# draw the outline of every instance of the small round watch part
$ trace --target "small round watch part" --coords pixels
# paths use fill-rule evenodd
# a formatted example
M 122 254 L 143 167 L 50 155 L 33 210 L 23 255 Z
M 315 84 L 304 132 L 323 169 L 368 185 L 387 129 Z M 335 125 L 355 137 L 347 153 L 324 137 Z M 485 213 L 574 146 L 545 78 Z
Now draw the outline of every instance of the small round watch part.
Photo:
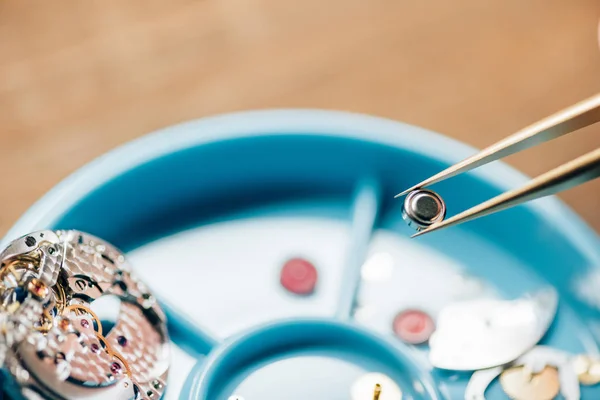
M 538 373 L 533 373 L 525 367 L 521 366 L 509 368 L 503 371 L 500 376 L 500 383 L 505 393 L 513 400 L 551 400 L 556 398 L 560 392 L 560 384 L 559 373 L 556 367 L 547 366 Z
M 420 310 L 412 309 L 400 311 L 393 320 L 393 330 L 395 335 L 400 339 L 406 343 L 414 345 L 422 344 L 428 341 L 435 329 L 435 324 L 432 318 L 426 313 Z
M 307 260 L 302 258 L 292 258 L 285 263 L 282 268 L 280 274 L 280 283 L 289 292 L 300 295 L 308 295 L 314 292 L 318 277 L 317 270 L 313 264 Z
M 590 386 L 600 383 L 600 358 L 594 357 L 588 355 L 582 354 L 575 357 L 572 362 L 574 370 L 578 377 L 579 382 L 583 385 Z
M 533 350 L 546 333 L 555 317 L 558 301 L 557 291 L 548 287 L 526 294 L 517 299 L 505 300 L 484 297 L 450 303 L 443 307 L 436 316 L 436 329 L 429 341 L 429 352 L 428 357 L 432 365 L 441 369 L 460 371 L 472 371 L 506 365 Z
M 15 389 L 28 398 L 62 399 L 129 400 L 158 399 L 164 392 L 169 369 L 170 349 L 165 316 L 158 304 L 146 305 L 143 295 L 148 293 L 147 288 L 133 274 L 122 253 L 105 241 L 79 231 L 41 231 L 24 236 L 12 242 L 0 255 L 0 343 L 5 344 L 0 355 L 0 363 L 16 382 Z M 116 316 L 111 328 L 104 327 L 98 310 Z M 116 301 L 111 307 L 103 301 L 114 297 Z
M 382 373 L 372 372 L 364 375 L 355 381 L 351 388 L 350 400 L 370 400 L 374 399 L 379 400 L 402 400 L 402 392 L 399 386 L 388 376 Z
M 441 221 L 445 218 L 446 212 L 446 205 L 442 198 L 436 193 L 432 191 L 424 189 L 418 189 L 411 192 L 407 195 L 403 204 L 402 212 L 402 216 L 409 226 L 417 230 L 421 230 Z

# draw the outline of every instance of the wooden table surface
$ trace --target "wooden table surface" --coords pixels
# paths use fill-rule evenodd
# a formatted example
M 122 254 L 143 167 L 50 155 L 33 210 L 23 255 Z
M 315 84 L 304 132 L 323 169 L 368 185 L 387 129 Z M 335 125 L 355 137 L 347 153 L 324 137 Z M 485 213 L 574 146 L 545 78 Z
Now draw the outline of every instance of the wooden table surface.
M 348 110 L 392 118 L 431 129 L 481 148 L 536 120 L 600 91 L 600 52 L 596 38 L 600 4 L 597 0 L 418 0 L 206 0 L 67 2 L 0 1 L 0 168 L 3 178 L 0 194 L 0 234 L 6 231 L 22 212 L 61 179 L 94 158 L 124 142 L 154 130 L 186 120 L 229 111 L 281 107 L 304 107 Z M 536 175 L 600 145 L 600 125 L 509 158 L 508 162 L 529 175 Z M 566 192 L 561 197 L 596 229 L 600 231 L 600 180 Z

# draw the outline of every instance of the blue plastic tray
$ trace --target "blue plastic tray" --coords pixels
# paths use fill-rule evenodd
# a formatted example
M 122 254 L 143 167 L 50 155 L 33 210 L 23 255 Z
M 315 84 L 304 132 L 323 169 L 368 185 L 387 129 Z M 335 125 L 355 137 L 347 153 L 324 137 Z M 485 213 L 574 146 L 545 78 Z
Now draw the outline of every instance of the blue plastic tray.
M 512 298 L 549 284 L 557 288 L 560 298 L 557 318 L 542 343 L 573 352 L 597 352 L 600 316 L 600 241 L 594 232 L 560 202 L 551 197 L 418 239 L 408 239 L 411 232 L 401 219 L 401 202 L 392 198 L 397 192 L 476 151 L 432 132 L 397 122 L 349 113 L 303 110 L 281 110 L 224 115 L 174 126 L 124 145 L 84 167 L 56 187 L 29 210 L 8 233 L 3 243 L 29 231 L 45 228 L 79 229 L 102 237 L 128 252 L 138 271 L 164 301 L 175 347 L 166 399 L 225 399 L 237 393 L 247 400 L 349 399 L 350 384 L 365 371 L 383 371 L 398 381 L 406 399 L 462 399 L 469 374 L 444 372 L 431 368 L 426 358 L 427 346 L 407 346 L 394 337 L 391 326 L 396 311 L 417 306 L 434 316 L 445 303 L 475 293 Z M 526 178 L 503 164 L 497 163 L 434 186 L 447 202 L 450 215 L 524 182 Z M 287 258 L 299 255 L 312 261 L 318 269 L 318 284 L 313 296 L 293 296 L 279 285 L 279 268 Z M 383 277 L 360 275 L 363 264 L 374 257 L 389 260 Z M 600 399 L 600 388 L 588 387 L 582 389 L 583 399 Z M 487 392 L 489 399 L 505 398 L 497 382 Z

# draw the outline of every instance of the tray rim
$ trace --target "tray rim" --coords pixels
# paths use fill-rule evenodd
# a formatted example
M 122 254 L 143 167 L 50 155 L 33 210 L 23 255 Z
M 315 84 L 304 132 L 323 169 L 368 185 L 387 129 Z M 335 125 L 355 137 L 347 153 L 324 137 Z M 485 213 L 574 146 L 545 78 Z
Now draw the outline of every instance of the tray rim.
M 224 140 L 247 137 L 263 137 L 275 135 L 318 135 L 357 139 L 408 150 L 426 157 L 450 164 L 457 162 L 476 152 L 476 148 L 438 133 L 416 126 L 390 119 L 353 112 L 312 109 L 270 109 L 225 113 L 184 122 L 166 127 L 127 142 L 94 159 L 67 176 L 31 206 L 6 233 L 0 244 L 1 248 L 15 238 L 36 230 L 45 228 L 62 215 L 74 204 L 96 188 L 128 170 L 156 158 L 187 148 Z M 554 195 L 524 205 L 527 209 L 557 227 L 563 239 L 569 242 L 594 265 L 600 266 L 600 236 L 568 206 Z M 471 172 L 475 176 L 503 191 L 520 185 L 528 181 L 529 177 L 503 162 L 497 162 Z

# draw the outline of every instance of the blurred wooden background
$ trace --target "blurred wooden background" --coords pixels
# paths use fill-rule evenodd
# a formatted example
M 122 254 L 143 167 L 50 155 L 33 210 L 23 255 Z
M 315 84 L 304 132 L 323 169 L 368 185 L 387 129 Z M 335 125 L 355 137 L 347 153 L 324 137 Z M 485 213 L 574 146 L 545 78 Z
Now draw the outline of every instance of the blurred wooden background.
M 0 170 L 3 178 L 0 193 L 0 235 L 38 198 L 75 169 L 121 143 L 171 124 L 212 114 L 237 110 L 276 107 L 311 107 L 348 110 L 387 117 L 426 127 L 481 148 L 544 116 L 600 91 L 600 53 L 597 42 L 597 23 L 600 16 L 600 3 L 596 0 L 326 0 L 254 0 L 51 2 L 14 1 L 0 1 Z M 507 161 L 533 176 L 600 145 L 600 125 L 511 158 Z M 593 182 L 561 195 L 584 218 L 600 231 L 600 182 Z

